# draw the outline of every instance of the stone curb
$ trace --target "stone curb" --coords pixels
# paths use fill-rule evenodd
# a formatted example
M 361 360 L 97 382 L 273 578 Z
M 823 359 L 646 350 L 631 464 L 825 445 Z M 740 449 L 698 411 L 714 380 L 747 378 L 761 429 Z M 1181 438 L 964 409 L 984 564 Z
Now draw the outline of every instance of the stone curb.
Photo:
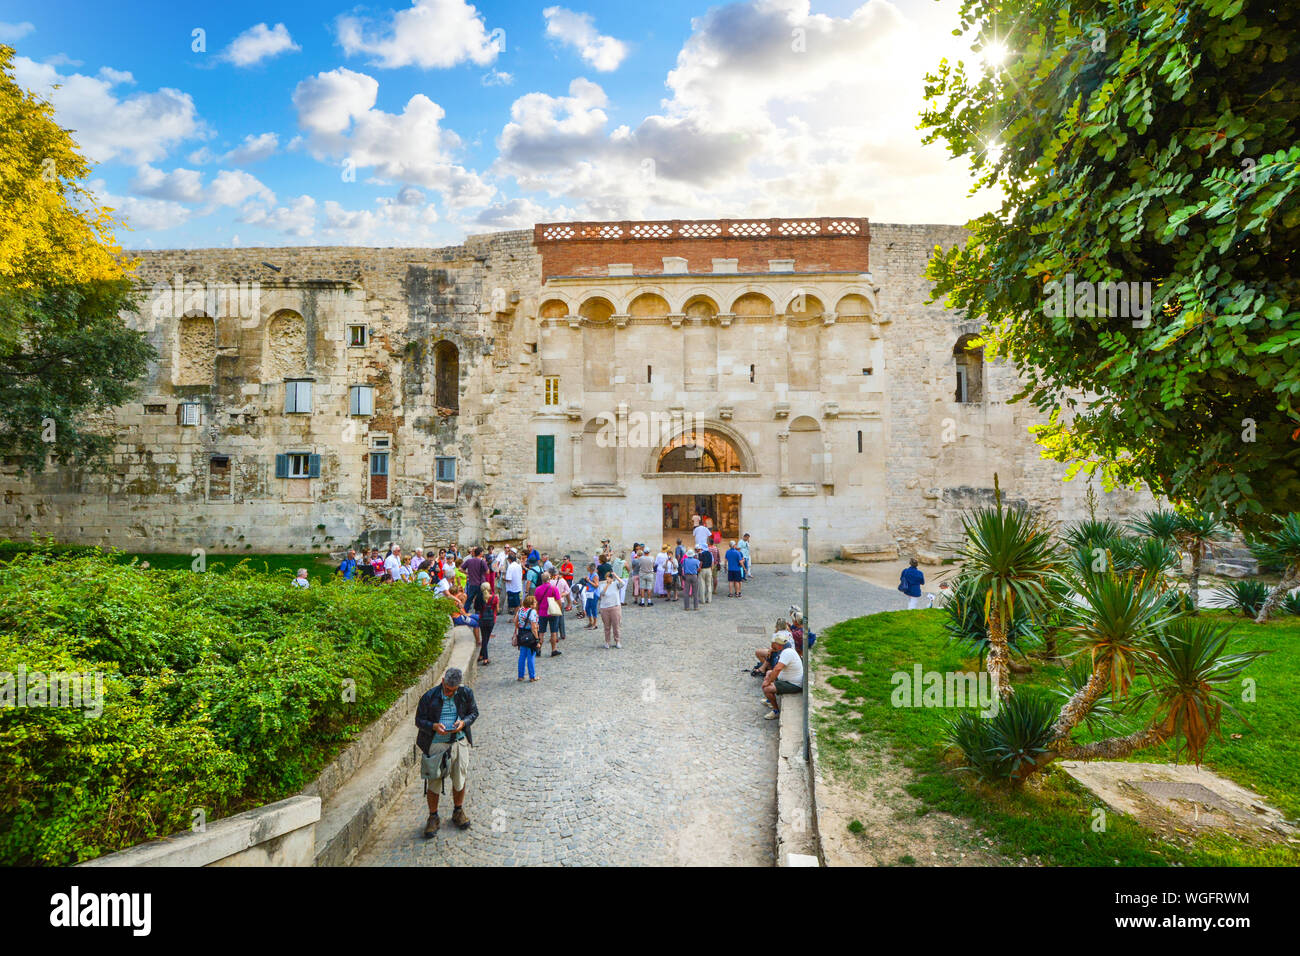
M 346 762 L 355 768 L 342 782 L 334 787 L 323 808 L 317 830 L 315 866 L 345 866 L 352 860 L 365 841 L 371 827 L 418 776 L 419 764 L 415 757 L 413 715 L 420 697 L 438 680 L 447 667 L 460 667 L 465 675 L 465 683 L 472 686 L 477 658 L 472 629 L 463 627 L 451 627 L 448 633 L 450 639 L 439 658 L 386 714 L 368 728 L 364 736 L 376 731 L 364 758 L 354 764 L 355 756 Z M 336 763 L 343 764 L 343 754 Z
M 820 843 L 815 795 L 815 767 L 805 760 L 804 745 L 804 703 L 802 694 L 783 697 L 779 722 L 779 745 L 777 769 L 777 814 L 775 844 L 776 866 L 822 866 L 824 858 Z M 812 743 L 812 754 L 815 762 L 816 748 L 815 738 Z

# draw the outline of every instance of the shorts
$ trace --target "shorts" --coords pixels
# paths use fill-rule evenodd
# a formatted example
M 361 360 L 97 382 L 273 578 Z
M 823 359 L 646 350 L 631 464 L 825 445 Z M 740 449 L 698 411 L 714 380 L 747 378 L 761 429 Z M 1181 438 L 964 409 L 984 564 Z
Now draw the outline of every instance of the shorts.
M 728 570 L 728 582 L 739 582 L 743 580 L 743 572 L 736 570 Z
M 644 592 L 648 592 L 653 590 L 654 582 L 654 573 L 644 573 L 639 575 L 640 588 Z
M 507 610 L 513 610 L 519 608 L 522 600 L 522 592 L 507 592 Z
M 776 694 L 780 695 L 785 694 L 802 693 L 803 689 L 801 686 L 785 680 L 778 678 L 774 682 L 774 687 Z
M 561 633 L 562 627 L 562 615 L 548 615 L 540 618 L 539 634 L 549 632 L 555 634 Z
M 471 747 L 463 736 L 451 745 L 450 754 L 447 759 L 447 779 L 444 785 L 444 778 L 438 775 L 442 768 L 442 759 L 440 754 L 437 758 L 421 756 L 421 778 L 425 781 L 424 790 L 427 794 L 431 788 L 440 792 L 448 785 L 452 791 L 459 791 L 465 788 L 470 767 L 470 757 Z

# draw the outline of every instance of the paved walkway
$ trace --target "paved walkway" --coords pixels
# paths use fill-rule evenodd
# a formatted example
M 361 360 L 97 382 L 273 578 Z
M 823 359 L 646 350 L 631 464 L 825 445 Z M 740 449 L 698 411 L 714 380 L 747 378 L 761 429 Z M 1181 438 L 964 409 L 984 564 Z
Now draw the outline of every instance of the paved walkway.
M 421 838 L 426 812 L 420 783 L 414 784 L 376 825 L 357 859 L 358 865 L 773 865 L 777 722 L 764 720 L 757 680 L 741 672 L 752 660 L 752 649 L 766 642 L 773 621 L 801 601 L 801 577 L 785 566 L 759 566 L 742 599 L 727 598 L 725 581 L 712 603 L 693 613 L 661 601 L 652 608 L 623 608 L 623 650 L 609 650 L 570 615 L 561 657 L 538 659 L 538 683 L 517 683 L 506 622 L 499 623 L 491 644 L 493 664 L 479 669 L 474 684 L 481 715 L 474 727 L 475 747 L 467 807 L 474 825 L 463 832 L 450 825 L 451 794 L 444 798 L 443 828 L 431 841 Z M 819 630 L 844 618 L 906 606 L 902 595 L 816 565 L 810 583 L 813 624 Z

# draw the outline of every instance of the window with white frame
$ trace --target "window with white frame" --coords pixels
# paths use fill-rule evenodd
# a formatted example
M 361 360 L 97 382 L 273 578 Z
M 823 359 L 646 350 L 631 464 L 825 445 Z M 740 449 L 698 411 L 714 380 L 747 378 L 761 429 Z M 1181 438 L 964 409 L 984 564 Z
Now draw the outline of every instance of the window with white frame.
M 311 412 L 312 384 L 311 380 L 288 380 L 285 384 L 285 405 L 284 410 L 286 414 L 306 414 Z
M 373 386 L 360 385 L 350 387 L 350 407 L 349 414 L 353 416 L 369 416 L 374 414 L 373 393 Z
M 350 347 L 365 347 L 368 343 L 368 327 L 365 325 L 348 325 L 348 338 Z
M 553 406 L 558 405 L 560 401 L 559 394 L 559 380 L 558 376 L 547 376 L 544 381 L 544 404 L 548 406 Z
M 196 426 L 200 425 L 200 405 L 197 403 L 182 403 L 178 405 L 180 424 L 183 426 Z
M 436 480 L 442 482 L 450 482 L 455 481 L 456 473 L 456 459 L 453 457 L 437 457 L 435 462 L 436 464 Z

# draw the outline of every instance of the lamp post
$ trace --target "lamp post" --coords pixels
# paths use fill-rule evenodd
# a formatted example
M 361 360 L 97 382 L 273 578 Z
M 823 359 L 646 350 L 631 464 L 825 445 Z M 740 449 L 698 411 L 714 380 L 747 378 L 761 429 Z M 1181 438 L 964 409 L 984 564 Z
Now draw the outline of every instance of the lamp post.
M 810 528 L 808 520 L 805 516 L 800 527 L 802 534 L 803 590 L 802 596 L 803 654 L 804 742 L 804 754 L 806 762 L 810 762 L 810 708 L 811 704 L 810 687 L 810 637 L 811 633 L 809 611 L 809 566 L 808 537 Z

